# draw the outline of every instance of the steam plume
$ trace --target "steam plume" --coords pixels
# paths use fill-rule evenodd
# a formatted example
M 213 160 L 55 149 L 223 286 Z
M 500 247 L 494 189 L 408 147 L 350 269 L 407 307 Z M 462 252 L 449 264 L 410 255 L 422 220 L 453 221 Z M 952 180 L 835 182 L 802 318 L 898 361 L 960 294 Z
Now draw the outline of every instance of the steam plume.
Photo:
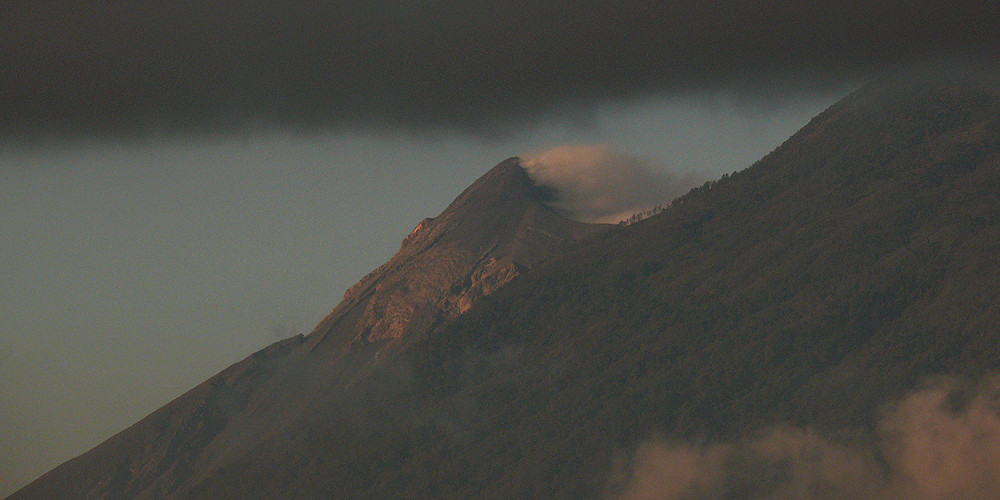
M 636 213 L 649 210 L 659 205 L 665 205 L 696 183 L 691 176 L 672 176 L 654 170 L 644 161 L 617 151 L 607 144 L 589 145 L 563 145 L 551 149 L 522 156 L 522 165 L 533 180 L 555 190 L 557 199 L 552 206 L 571 218 L 586 222 L 603 223 L 616 223 Z

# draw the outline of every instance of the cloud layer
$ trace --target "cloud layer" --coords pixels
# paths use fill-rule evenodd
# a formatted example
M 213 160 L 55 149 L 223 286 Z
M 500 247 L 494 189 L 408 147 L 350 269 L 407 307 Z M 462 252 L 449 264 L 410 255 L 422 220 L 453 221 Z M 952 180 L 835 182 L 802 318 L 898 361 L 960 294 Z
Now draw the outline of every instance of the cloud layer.
M 589 145 L 564 145 L 547 150 L 520 156 L 522 165 L 533 180 L 555 190 L 556 199 L 551 206 L 571 218 L 585 222 L 608 223 L 617 223 L 637 213 L 647 211 L 658 206 L 665 206 L 696 183 L 692 176 L 668 175 L 652 168 L 642 160 L 617 151 L 605 144 Z
M 702 446 L 656 440 L 647 443 L 638 450 L 632 479 L 622 495 L 622 499 L 660 499 L 740 497 L 745 498 L 871 498 L 961 498 L 980 499 L 993 498 L 1000 489 L 1000 383 L 992 378 L 973 391 L 964 390 L 951 379 L 906 397 L 883 421 L 877 442 L 868 445 L 840 443 L 809 429 L 784 427 L 768 429 L 755 437 L 733 442 Z
M 942 54 L 994 51 L 1000 43 L 1000 5 L 994 0 L 911 0 L 904 8 L 891 2 L 750 0 L 736 1 L 675 0 L 671 2 L 567 0 L 540 3 L 515 0 L 481 2 L 384 0 L 310 1 L 240 0 L 225 3 L 145 0 L 94 4 L 77 0 L 9 0 L 0 5 L 0 103 L 0 134 L 27 138 L 51 133 L 124 134 L 166 130 L 230 129 L 236 127 L 275 124 L 303 128 L 359 125 L 493 127 L 534 118 L 552 110 L 613 98 L 630 98 L 656 92 L 737 85 L 771 93 L 778 82 L 810 86 L 866 75 L 883 67 Z

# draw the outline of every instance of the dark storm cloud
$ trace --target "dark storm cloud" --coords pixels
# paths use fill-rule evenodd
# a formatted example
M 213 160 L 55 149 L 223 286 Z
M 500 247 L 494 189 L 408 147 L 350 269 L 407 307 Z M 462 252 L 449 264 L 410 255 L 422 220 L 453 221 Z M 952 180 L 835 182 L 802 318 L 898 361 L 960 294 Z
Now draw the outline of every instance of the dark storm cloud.
M 125 134 L 164 130 L 222 129 L 263 124 L 311 128 L 339 125 L 492 126 L 598 100 L 706 87 L 754 87 L 757 91 L 774 84 L 816 85 L 865 76 L 884 67 L 936 55 L 993 50 L 999 43 L 1000 4 L 994 0 L 918 0 L 898 2 L 795 0 L 556 1 L 541 2 L 514 0 L 488 2 L 369 0 L 282 2 L 272 0 L 209 2 L 187 0 L 108 2 L 6 0 L 0 8 L 0 132 L 9 138 L 52 133 Z

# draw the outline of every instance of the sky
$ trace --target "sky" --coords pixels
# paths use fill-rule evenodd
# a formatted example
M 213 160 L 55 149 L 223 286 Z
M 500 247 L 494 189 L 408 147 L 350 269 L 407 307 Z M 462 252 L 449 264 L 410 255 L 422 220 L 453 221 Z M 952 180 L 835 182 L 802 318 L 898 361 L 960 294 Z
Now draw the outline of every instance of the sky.
M 503 159 L 566 145 L 599 145 L 665 174 L 708 180 L 750 165 L 839 98 L 885 71 L 920 61 L 997 53 L 1000 4 L 991 1 L 912 1 L 907 4 L 849 1 L 740 1 L 604 2 L 565 0 L 544 3 L 421 1 L 312 2 L 240 1 L 208 6 L 201 2 L 110 2 L 97 9 L 90 2 L 8 0 L 0 4 L 0 235 L 0 380 L 0 496 L 10 492 L 61 462 L 78 455 L 224 368 L 274 341 L 310 331 L 356 280 L 388 259 L 416 223 L 441 211 L 463 188 Z

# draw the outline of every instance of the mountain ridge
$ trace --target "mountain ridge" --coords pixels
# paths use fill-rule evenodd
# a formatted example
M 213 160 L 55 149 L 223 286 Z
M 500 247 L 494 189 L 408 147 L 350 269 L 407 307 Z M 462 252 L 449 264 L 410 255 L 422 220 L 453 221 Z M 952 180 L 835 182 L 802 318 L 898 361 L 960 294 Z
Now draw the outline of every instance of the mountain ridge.
M 997 370 L 997 278 L 1000 274 L 994 255 L 1000 247 L 1000 126 L 1000 92 L 983 93 L 982 87 L 945 82 L 937 87 L 920 89 L 920 99 L 877 82 L 831 107 L 756 165 L 691 192 L 662 213 L 629 227 L 599 235 L 487 299 L 413 352 L 417 384 L 443 400 L 508 391 L 517 396 L 495 411 L 551 424 L 532 428 L 495 422 L 481 426 L 476 446 L 514 450 L 533 473 L 504 463 L 496 487 L 475 474 L 464 479 L 501 496 L 593 496 L 606 490 L 616 449 L 632 449 L 650 436 L 701 442 L 740 436 L 773 425 L 801 425 L 859 440 L 872 432 L 886 406 L 934 375 L 979 377 Z M 460 352 L 466 358 L 487 358 L 502 352 L 518 352 L 514 366 L 540 368 L 531 387 L 503 370 L 481 372 L 447 361 Z M 441 455 L 442 468 L 458 473 L 462 466 Z M 588 457 L 563 474 L 565 459 Z

